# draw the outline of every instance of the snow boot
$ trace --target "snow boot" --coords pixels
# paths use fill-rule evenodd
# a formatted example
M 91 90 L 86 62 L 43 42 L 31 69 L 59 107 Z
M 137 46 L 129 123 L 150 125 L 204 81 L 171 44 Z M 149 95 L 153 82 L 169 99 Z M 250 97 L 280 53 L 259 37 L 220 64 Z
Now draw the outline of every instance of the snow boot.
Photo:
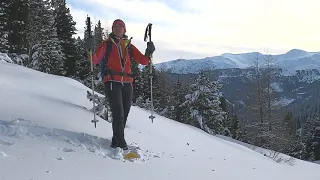
M 117 147 L 116 149 L 115 147 L 114 156 L 117 160 L 118 159 L 123 159 L 123 151 L 120 147 Z

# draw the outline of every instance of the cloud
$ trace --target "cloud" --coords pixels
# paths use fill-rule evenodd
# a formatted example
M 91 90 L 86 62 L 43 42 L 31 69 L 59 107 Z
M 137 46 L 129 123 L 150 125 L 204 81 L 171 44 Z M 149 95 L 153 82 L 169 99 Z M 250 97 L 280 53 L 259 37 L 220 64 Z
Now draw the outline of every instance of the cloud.
M 200 58 L 217 55 L 224 53 L 237 53 L 246 52 L 251 49 L 265 53 L 266 49 L 271 53 L 282 53 L 294 48 L 298 48 L 310 51 L 319 51 L 320 37 L 318 34 L 320 27 L 317 19 L 320 15 L 318 9 L 320 2 L 316 0 L 291 1 L 287 0 L 226 0 L 222 1 L 218 0 L 147 0 L 69 0 L 67 2 L 78 25 L 77 26 L 80 35 L 83 31 L 86 14 L 97 20 L 100 19 L 105 27 L 110 27 L 114 19 L 119 18 L 123 19 L 126 23 L 128 35 L 133 37 L 133 43 L 137 44 L 138 48 L 144 51 L 146 45 L 143 41 L 144 30 L 148 22 L 153 23 L 153 40 L 157 49 L 154 55 L 155 62 L 160 62 L 182 57 L 185 58 Z

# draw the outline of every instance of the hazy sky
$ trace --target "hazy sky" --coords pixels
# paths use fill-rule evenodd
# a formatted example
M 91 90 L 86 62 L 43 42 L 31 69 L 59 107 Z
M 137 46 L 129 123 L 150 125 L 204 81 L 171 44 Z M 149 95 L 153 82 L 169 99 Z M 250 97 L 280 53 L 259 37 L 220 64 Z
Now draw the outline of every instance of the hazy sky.
M 320 5 L 320 0 L 203 0 L 67 0 L 68 7 L 70 8 L 74 19 L 77 23 L 78 34 L 82 37 L 87 14 L 93 19 L 94 23 L 101 19 L 104 28 L 110 28 L 114 19 L 119 18 L 125 21 L 127 28 L 127 35 L 134 38 L 132 41 L 143 53 L 147 45 L 143 40 L 144 32 L 146 27 L 149 22 L 153 23 L 152 30 L 152 39 L 156 47 L 154 58 L 155 63 L 181 58 L 191 59 L 196 58 L 202 58 L 219 55 L 225 53 L 238 53 L 256 51 L 274 54 L 284 53 L 294 48 L 301 49 L 308 51 L 320 51 L 320 13 L 319 9 Z

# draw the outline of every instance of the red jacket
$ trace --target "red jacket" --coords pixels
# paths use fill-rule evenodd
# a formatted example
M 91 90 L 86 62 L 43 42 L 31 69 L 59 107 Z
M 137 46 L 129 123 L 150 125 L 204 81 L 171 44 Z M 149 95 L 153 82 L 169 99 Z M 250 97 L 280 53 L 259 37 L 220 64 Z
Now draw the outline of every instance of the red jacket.
M 129 48 L 125 48 L 125 41 L 129 40 L 121 39 L 118 44 L 114 41 L 114 39 L 109 36 L 108 40 L 112 40 L 112 50 L 110 54 L 108 59 L 108 63 L 106 64 L 106 68 L 108 68 L 114 71 L 127 73 L 131 74 L 131 66 L 130 55 L 128 49 Z M 100 62 L 104 57 L 106 53 L 106 41 L 103 41 L 98 47 L 92 57 L 93 64 L 99 64 Z M 149 58 L 144 55 L 132 44 L 131 44 L 133 59 L 139 63 L 139 64 L 146 65 L 149 63 Z M 129 76 L 115 75 L 110 76 L 112 75 L 105 74 L 104 78 L 104 82 L 110 81 L 125 82 L 133 82 L 133 78 Z M 122 54 L 123 60 L 123 66 L 120 59 L 121 55 L 119 54 Z

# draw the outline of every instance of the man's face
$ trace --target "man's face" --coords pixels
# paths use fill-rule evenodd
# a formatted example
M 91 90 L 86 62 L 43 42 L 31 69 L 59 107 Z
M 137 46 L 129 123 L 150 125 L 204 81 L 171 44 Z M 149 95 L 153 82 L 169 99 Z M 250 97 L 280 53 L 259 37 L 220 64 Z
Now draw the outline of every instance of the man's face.
M 125 29 L 123 24 L 121 23 L 123 22 L 117 21 L 116 21 L 113 26 L 113 32 L 116 36 L 120 38 L 121 36 L 122 38 L 125 32 Z

